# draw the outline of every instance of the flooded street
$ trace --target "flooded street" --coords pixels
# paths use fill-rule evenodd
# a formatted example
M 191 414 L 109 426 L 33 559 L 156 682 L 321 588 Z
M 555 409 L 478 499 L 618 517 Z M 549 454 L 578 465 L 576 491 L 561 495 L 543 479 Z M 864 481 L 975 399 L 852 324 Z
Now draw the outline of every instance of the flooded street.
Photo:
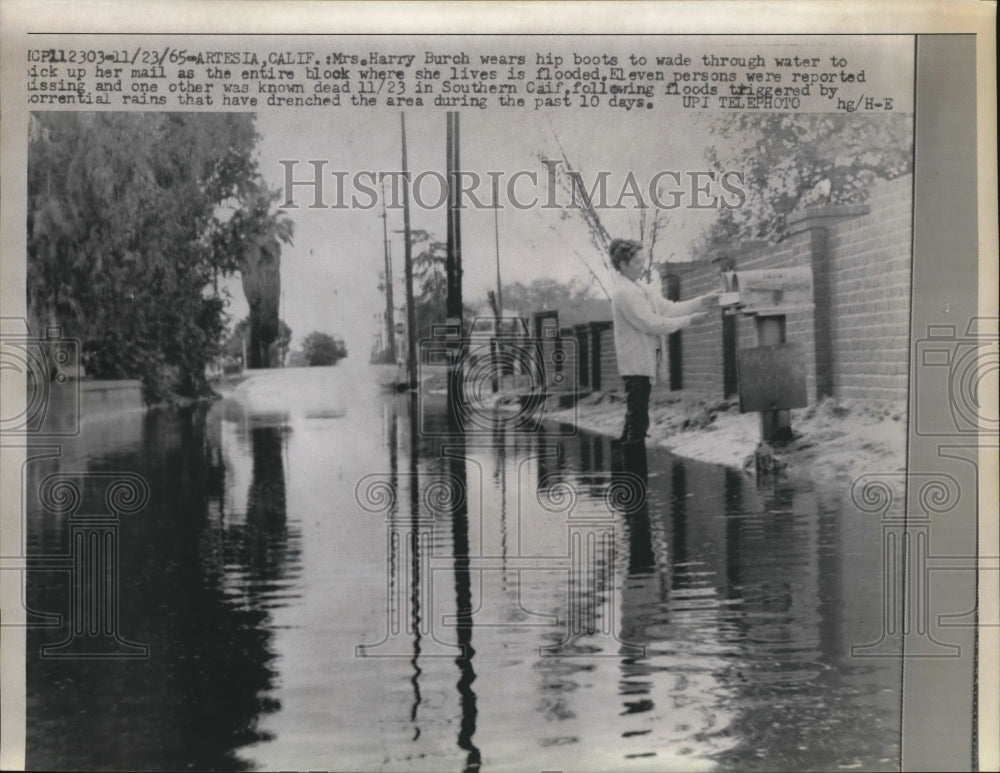
M 72 639 L 71 574 L 53 563 L 29 573 L 26 600 L 36 625 L 28 633 L 27 767 L 86 769 L 322 769 L 375 771 L 636 770 L 899 770 L 899 659 L 851 657 L 851 646 L 877 642 L 882 629 L 881 523 L 851 507 L 848 489 L 825 491 L 798 480 L 760 488 L 746 474 L 650 450 L 647 503 L 635 507 L 630 476 L 616 473 L 610 441 L 557 425 L 524 432 L 505 425 L 459 438 L 447 436 L 443 398 L 380 394 L 366 365 L 345 362 L 334 368 L 292 369 L 255 375 L 213 406 L 127 415 L 91 423 L 56 456 L 42 446 L 29 451 L 27 540 L 32 557 L 70 554 L 70 518 L 44 507 L 38 492 L 52 473 L 87 472 L 81 513 L 103 508 L 102 473 L 135 472 L 149 484 L 149 504 L 118 523 L 118 635 L 131 646 L 148 646 L 148 655 L 113 659 L 40 656 L 40 648 Z

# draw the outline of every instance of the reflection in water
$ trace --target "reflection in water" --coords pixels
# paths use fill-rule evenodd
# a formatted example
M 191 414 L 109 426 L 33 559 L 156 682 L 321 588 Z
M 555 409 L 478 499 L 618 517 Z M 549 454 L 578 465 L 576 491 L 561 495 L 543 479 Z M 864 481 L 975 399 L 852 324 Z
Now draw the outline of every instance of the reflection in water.
M 689 578 L 688 572 L 689 566 L 687 531 L 687 501 L 688 495 L 686 483 L 686 469 L 683 463 L 675 459 L 671 463 L 670 513 L 673 559 L 672 563 L 673 573 L 672 585 L 674 589 L 688 586 Z
M 418 455 L 416 446 L 417 434 L 411 431 L 410 466 L 410 517 L 409 548 L 411 557 L 410 594 L 411 619 L 410 624 L 413 640 L 413 652 L 411 663 L 413 670 L 411 680 L 413 700 L 409 718 L 414 727 L 413 741 L 420 739 L 421 729 L 417 721 L 419 707 L 422 701 L 420 686 L 421 669 L 419 663 L 423 633 L 421 602 L 422 585 L 421 580 L 421 549 L 422 535 L 420 525 Z M 390 418 L 389 443 L 390 484 L 395 494 L 387 516 L 391 521 L 397 517 L 397 505 L 399 484 L 398 465 L 398 414 L 392 409 Z M 395 566 L 395 556 L 390 559 Z
M 476 730 L 477 708 L 477 698 L 472 686 L 476 678 L 473 662 L 475 651 L 472 643 L 473 625 L 472 616 L 473 608 L 472 601 L 469 544 L 468 501 L 464 494 L 453 497 L 452 520 L 452 537 L 456 607 L 455 622 L 456 638 L 461 651 L 456 660 L 460 674 L 457 686 L 460 697 L 461 715 L 458 739 L 458 745 L 467 755 L 463 770 L 469 773 L 480 770 L 481 754 L 473 740 Z M 448 449 L 448 468 L 454 485 L 458 485 L 461 492 L 467 491 L 465 447 L 462 436 L 454 437 L 454 446 Z
M 246 518 L 247 528 L 245 564 L 252 575 L 252 581 L 258 593 L 276 587 L 275 583 L 281 581 L 287 559 L 285 545 L 287 538 L 285 488 L 282 429 L 278 426 L 255 426 L 250 429 L 250 440 L 252 452 L 252 481 L 248 493 Z
M 121 522 L 122 635 L 151 647 L 148 661 L 56 661 L 38 658 L 39 646 L 66 638 L 62 627 L 29 630 L 29 767 L 159 769 L 325 768 L 379 770 L 599 769 L 898 769 L 898 662 L 849 658 L 850 644 L 877 640 L 881 613 L 879 524 L 859 517 L 838 496 L 798 483 L 763 490 L 739 472 L 677 460 L 656 450 L 637 461 L 599 437 L 516 432 L 499 426 L 484 440 L 446 435 L 446 416 L 403 396 L 360 400 L 345 412 L 325 402 L 358 391 L 354 383 L 334 389 L 318 375 L 311 404 L 300 410 L 274 408 L 290 374 L 257 377 L 267 389 L 263 406 L 251 394 L 201 410 L 153 413 L 118 444 L 85 434 L 60 457 L 28 463 L 28 492 L 54 470 L 135 471 L 148 479 L 153 493 L 147 510 Z M 29 498 L 28 545 L 32 555 L 67 555 L 68 524 Z M 30 572 L 27 601 L 33 610 L 65 613 L 68 592 L 66 574 L 49 569 Z M 355 505 L 356 485 L 368 474 L 380 475 L 393 495 L 380 515 Z M 637 500 L 609 495 L 635 473 L 647 494 Z M 435 504 L 432 488 L 441 485 L 466 493 Z
M 627 577 L 622 591 L 620 637 L 622 641 L 641 646 L 645 645 L 635 611 L 642 608 L 642 602 L 636 603 L 640 599 L 649 599 L 649 587 L 659 587 L 655 577 L 657 566 L 648 503 L 648 465 L 644 445 L 639 444 L 642 459 L 636 460 L 634 450 L 624 452 L 622 458 L 624 470 L 639 476 L 643 494 L 634 506 L 622 512 L 626 517 L 625 529 L 628 547 Z M 638 655 L 621 658 L 620 667 L 619 693 L 623 699 L 622 716 L 652 711 L 655 705 L 651 696 L 653 685 L 645 651 Z M 623 739 L 650 733 L 650 728 L 636 729 L 622 730 Z M 626 752 L 625 757 L 655 756 L 655 752 Z
M 258 717 L 282 708 L 271 696 L 276 677 L 269 608 L 287 602 L 298 559 L 298 533 L 286 524 L 282 426 L 255 426 L 248 420 L 241 428 L 239 445 L 222 448 L 219 421 L 207 420 L 203 409 L 150 414 L 141 430 L 140 453 L 105 453 L 85 459 L 87 471 L 132 470 L 148 479 L 153 494 L 145 511 L 121 523 L 121 618 L 128 634 L 150 644 L 150 658 L 137 662 L 28 659 L 27 766 L 31 768 L 213 769 L 236 770 L 248 767 L 238 748 L 267 738 L 257 729 Z M 42 609 L 66 609 L 66 575 L 41 570 L 28 574 L 28 597 Z M 28 507 L 30 550 L 36 556 L 65 552 L 64 535 L 47 528 L 48 514 L 29 498 Z M 247 510 L 230 523 L 219 516 L 228 465 L 248 472 Z M 58 629 L 29 631 L 29 653 L 60 637 Z M 85 456 L 70 448 L 69 458 Z

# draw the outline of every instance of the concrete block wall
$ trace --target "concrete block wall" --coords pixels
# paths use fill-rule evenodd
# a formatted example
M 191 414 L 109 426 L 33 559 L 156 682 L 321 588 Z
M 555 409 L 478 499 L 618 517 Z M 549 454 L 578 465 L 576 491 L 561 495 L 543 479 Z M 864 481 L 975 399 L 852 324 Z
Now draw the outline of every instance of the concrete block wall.
M 562 379 L 559 387 L 569 389 L 576 389 L 578 385 L 578 348 L 576 334 L 573 328 L 565 327 L 560 329 L 560 333 L 561 369 Z
M 778 245 L 761 244 L 737 245 L 728 250 L 717 250 L 717 255 L 732 260 L 737 271 L 806 266 L 813 269 L 815 310 L 790 312 L 786 318 L 786 341 L 799 343 L 806 358 L 807 386 L 810 403 L 825 395 L 856 399 L 895 401 L 906 400 L 909 330 L 911 231 L 911 176 L 906 176 L 874 187 L 867 205 L 831 206 L 807 210 L 789 218 L 790 236 Z M 710 320 L 683 332 L 683 389 L 720 397 L 724 395 L 721 320 Z M 691 298 L 718 286 L 719 262 L 705 262 L 665 267 L 664 272 L 680 272 L 681 298 Z M 737 325 L 737 349 L 757 346 L 755 317 L 739 315 Z
M 581 389 L 590 389 L 592 380 L 590 363 L 591 359 L 591 337 L 589 324 L 579 324 L 572 329 L 576 343 L 577 373 L 577 386 Z
M 145 406 L 142 397 L 142 385 L 139 379 L 133 380 L 98 380 L 78 382 L 80 389 L 81 416 L 86 417 L 118 412 L 143 410 Z
M 722 398 L 724 392 L 723 371 L 723 340 L 722 311 L 709 318 L 680 332 L 682 358 L 681 367 L 681 389 L 691 391 Z M 665 289 L 668 277 L 673 273 L 679 283 L 681 299 L 689 299 L 719 287 L 719 266 L 709 261 L 700 261 L 685 265 L 667 266 L 661 274 L 661 279 Z M 658 389 L 669 389 L 669 384 L 660 384 Z
M 906 176 L 874 188 L 869 202 L 870 214 L 840 222 L 830 229 L 829 236 L 833 393 L 846 398 L 901 402 L 907 399 L 910 311 L 912 196 L 912 177 Z
M 754 242 L 716 251 L 716 258 L 732 260 L 737 271 L 806 266 L 813 269 L 815 309 L 789 312 L 786 317 L 786 341 L 799 344 L 806 360 L 807 388 L 810 404 L 825 395 L 864 400 L 903 401 L 907 396 L 911 255 L 911 176 L 907 176 L 874 187 L 867 205 L 829 206 L 802 211 L 789 218 L 789 236 L 777 246 Z M 717 316 L 681 332 L 681 389 L 720 398 L 725 396 L 722 311 Z M 561 331 L 564 340 L 578 334 L 589 350 L 589 371 L 593 370 L 594 349 L 599 347 L 600 390 L 621 391 L 611 323 L 596 323 Z M 661 286 L 666 297 L 669 284 L 679 285 L 681 299 L 691 298 L 718 287 L 720 262 L 705 261 L 666 265 L 661 272 Z M 737 315 L 736 350 L 758 346 L 755 317 Z M 565 366 L 576 372 L 576 351 Z M 659 391 L 670 390 L 665 378 L 654 387 Z M 596 387 L 591 377 L 585 386 Z
M 682 357 L 681 375 L 682 389 L 722 398 L 724 394 L 722 313 L 721 309 L 716 316 L 680 332 Z M 807 385 L 810 395 L 815 394 L 815 363 L 812 345 L 813 323 L 811 311 L 799 311 L 788 316 L 788 340 L 800 343 L 807 361 Z M 718 287 L 718 265 L 708 262 L 669 267 L 681 270 L 680 282 L 682 299 L 699 295 Z M 602 326 L 597 334 L 600 362 L 599 390 L 604 391 L 619 391 L 623 386 L 618 372 L 612 328 Z M 776 250 L 755 249 L 739 262 L 741 267 L 766 268 L 787 265 L 795 256 L 799 241 L 808 241 L 808 235 Z M 753 318 L 738 317 L 737 326 L 737 348 L 752 347 L 757 345 Z M 589 360 L 592 368 L 594 350 L 593 339 L 595 332 L 591 329 L 584 337 L 584 345 L 589 345 Z M 653 387 L 657 392 L 670 391 L 669 379 L 663 377 Z M 561 334 L 566 338 L 573 332 L 566 328 Z
M 539 348 L 538 352 L 544 372 L 546 386 L 557 386 L 561 379 L 557 382 L 556 376 L 560 368 L 556 355 L 560 330 L 557 312 L 535 312 L 532 322 L 532 332 Z
M 737 264 L 739 270 L 758 270 L 809 265 L 811 238 L 810 233 L 805 232 L 791 236 L 779 245 L 768 246 L 756 245 L 746 254 L 740 255 Z M 786 342 L 799 345 L 805 360 L 807 394 L 811 405 L 816 400 L 817 393 L 816 386 L 815 337 L 814 311 L 810 310 L 799 310 L 786 314 Z M 756 317 L 739 314 L 737 318 L 737 349 L 758 347 L 757 324 Z M 721 373 L 718 388 L 721 395 Z
M 622 391 L 624 387 L 617 365 L 617 357 L 614 342 L 614 333 L 613 326 L 608 326 L 600 331 L 600 391 Z

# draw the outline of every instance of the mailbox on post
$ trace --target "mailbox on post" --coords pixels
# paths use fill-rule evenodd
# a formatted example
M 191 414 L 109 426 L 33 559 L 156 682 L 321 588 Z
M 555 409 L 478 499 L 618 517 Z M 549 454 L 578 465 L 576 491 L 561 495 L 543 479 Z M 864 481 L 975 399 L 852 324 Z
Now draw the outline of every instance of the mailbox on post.
M 808 403 L 804 357 L 798 344 L 766 345 L 744 349 L 738 352 L 738 362 L 740 385 L 740 412 L 758 412 L 779 411 L 805 407 Z
M 813 309 L 813 280 L 811 267 L 796 267 L 741 271 L 722 271 L 720 280 L 721 288 L 720 305 L 733 315 L 737 313 L 755 317 L 758 347 L 741 350 L 738 354 L 738 374 L 741 412 L 761 412 L 761 440 L 768 441 L 791 435 L 789 409 L 803 407 L 808 404 L 804 356 L 798 346 L 786 343 L 786 314 L 796 311 Z
M 721 294 L 719 302 L 722 307 L 736 308 L 745 315 L 783 315 L 792 311 L 813 308 L 813 280 L 811 267 L 798 267 L 743 271 L 726 271 L 721 273 Z

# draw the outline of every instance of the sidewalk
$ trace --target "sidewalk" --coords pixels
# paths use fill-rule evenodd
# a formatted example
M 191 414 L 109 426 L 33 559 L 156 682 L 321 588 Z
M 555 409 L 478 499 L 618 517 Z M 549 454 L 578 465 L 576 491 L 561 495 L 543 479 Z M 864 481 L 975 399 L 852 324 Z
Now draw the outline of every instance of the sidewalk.
M 805 478 L 822 483 L 850 484 L 863 473 L 905 471 L 906 457 L 906 406 L 829 398 L 816 405 L 791 412 L 791 425 L 795 439 L 786 445 L 774 447 L 774 457 L 785 465 L 784 474 L 789 477 Z M 691 394 L 654 390 L 650 405 L 651 424 L 647 446 L 659 445 L 680 457 L 742 469 L 760 441 L 760 419 L 757 413 L 740 414 L 737 399 L 711 399 Z M 582 398 L 573 407 L 560 409 L 550 407 L 559 403 L 552 397 L 544 414 L 546 420 L 574 424 L 583 430 L 614 437 L 620 434 L 625 412 L 624 394 L 615 392 L 594 392 Z M 495 404 L 502 409 L 515 403 L 518 393 L 508 378 L 505 390 L 495 395 L 479 393 L 477 402 L 480 408 Z M 424 391 L 445 393 L 444 375 L 423 384 Z
M 889 472 L 905 469 L 906 430 L 905 407 L 831 399 L 827 399 L 818 405 L 792 412 L 791 426 L 796 439 L 784 447 L 775 447 L 774 456 L 788 465 L 784 473 L 791 477 L 806 477 L 818 482 L 851 482 L 865 472 Z M 680 457 L 740 468 L 753 453 L 760 438 L 760 421 L 758 413 L 740 414 L 736 400 L 711 400 L 695 396 L 653 392 L 650 408 L 651 426 L 649 444 L 663 447 Z M 582 429 L 615 437 L 620 433 L 625 410 L 624 397 L 615 393 L 594 393 L 584 398 L 573 408 L 547 413 L 547 418 L 557 421 L 575 423 Z

